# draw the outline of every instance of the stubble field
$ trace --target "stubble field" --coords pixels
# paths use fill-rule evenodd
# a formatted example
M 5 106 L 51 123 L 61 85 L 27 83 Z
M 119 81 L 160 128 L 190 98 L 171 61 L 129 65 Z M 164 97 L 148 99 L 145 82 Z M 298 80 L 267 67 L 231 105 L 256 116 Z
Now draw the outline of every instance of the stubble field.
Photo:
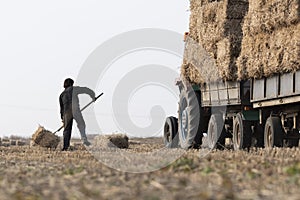
M 148 200 L 169 199 L 294 199 L 300 199 L 300 148 L 288 148 L 267 150 L 263 149 L 252 149 L 248 151 L 235 152 L 228 150 L 211 152 L 204 157 L 200 157 L 201 150 L 189 150 L 185 152 L 179 149 L 163 150 L 162 139 L 156 138 L 154 139 L 132 139 L 128 150 L 122 150 L 134 156 L 137 153 L 150 154 L 154 151 L 160 152 L 167 151 L 173 152 L 180 151 L 181 157 L 167 166 L 155 171 L 144 173 L 132 173 L 116 170 L 108 167 L 98 160 L 88 151 L 83 148 L 79 148 L 66 152 L 62 152 L 58 149 L 54 150 L 26 146 L 20 147 L 0 147 L 0 199 L 111 199 L 144 199 Z M 147 161 L 141 159 L 136 161 L 143 167 Z M 121 161 L 114 166 L 128 165 L 128 163 Z M 108 154 L 103 154 L 108 163 Z M 117 159 L 112 159 L 114 163 Z

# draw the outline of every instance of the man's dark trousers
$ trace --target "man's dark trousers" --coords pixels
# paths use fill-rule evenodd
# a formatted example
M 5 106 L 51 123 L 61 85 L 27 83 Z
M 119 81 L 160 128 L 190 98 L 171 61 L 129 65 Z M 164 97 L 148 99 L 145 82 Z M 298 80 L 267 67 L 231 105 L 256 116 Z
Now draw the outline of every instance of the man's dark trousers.
M 66 112 L 63 117 L 64 127 L 63 137 L 64 139 L 64 145 L 63 149 L 67 150 L 70 145 L 71 134 L 72 130 L 73 120 L 74 118 L 76 122 L 81 135 L 81 137 L 85 142 L 87 139 L 85 131 L 86 125 L 81 112 L 81 111 L 76 109 L 72 112 Z

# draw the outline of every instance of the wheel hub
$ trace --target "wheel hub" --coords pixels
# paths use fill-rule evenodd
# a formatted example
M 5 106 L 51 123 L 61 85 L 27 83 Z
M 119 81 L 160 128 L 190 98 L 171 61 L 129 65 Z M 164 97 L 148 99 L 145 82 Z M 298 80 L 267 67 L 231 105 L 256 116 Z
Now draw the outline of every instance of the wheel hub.
M 181 133 L 183 137 L 183 139 L 185 139 L 187 134 L 188 128 L 188 112 L 186 107 L 182 112 L 181 115 L 181 124 L 182 130 L 181 128 Z
M 269 147 L 271 147 L 273 142 L 273 139 L 271 130 L 269 127 L 267 134 L 268 134 L 267 137 L 268 140 L 267 141 Z
M 187 127 L 187 123 L 188 119 L 187 109 L 185 109 L 184 111 L 183 109 L 182 116 L 182 126 L 186 131 Z
M 236 143 L 238 150 L 240 147 L 240 143 L 241 135 L 241 131 L 239 125 L 237 125 L 237 133 L 236 137 L 237 145 Z

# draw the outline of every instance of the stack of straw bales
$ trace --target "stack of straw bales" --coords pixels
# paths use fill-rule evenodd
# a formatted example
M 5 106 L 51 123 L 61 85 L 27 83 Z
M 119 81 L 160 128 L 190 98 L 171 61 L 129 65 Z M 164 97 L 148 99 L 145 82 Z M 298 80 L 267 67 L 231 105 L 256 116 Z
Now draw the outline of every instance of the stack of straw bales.
M 279 73 L 292 72 L 300 69 L 300 0 L 252 0 L 248 2 L 248 0 L 190 0 L 191 6 L 190 27 L 189 38 L 186 42 L 186 46 L 182 70 L 183 77 L 190 82 L 198 84 L 209 81 L 215 81 L 219 79 L 226 80 L 244 80 L 250 78 L 257 78 L 268 77 Z
M 36 132 L 32 135 L 32 139 L 31 145 L 34 146 L 38 145 L 39 146 L 49 148 L 56 148 L 58 145 L 60 141 L 60 138 L 44 128 L 45 127 L 40 126 L 39 127 Z
M 268 77 L 278 73 L 291 72 L 300 69 L 300 0 L 257 0 L 249 2 L 249 11 L 245 19 L 243 30 L 244 37 L 243 37 L 241 54 L 237 61 L 238 69 L 238 77 L 239 79 Z
M 191 0 L 190 33 L 190 38 L 200 47 L 191 49 L 192 45 L 188 44 L 185 53 L 185 60 L 182 69 L 183 75 L 190 81 L 194 83 L 200 83 L 208 79 L 212 81 L 221 78 L 224 80 L 235 80 L 237 77 L 237 71 L 236 60 L 239 55 L 241 50 L 242 35 L 242 25 L 245 14 L 246 15 L 248 8 L 248 3 L 243 0 L 222 0 L 218 1 L 200 0 Z M 210 60 L 211 68 L 214 67 L 214 72 L 203 73 L 204 68 L 208 67 L 200 65 L 206 62 L 203 60 Z M 203 57 L 202 52 L 195 49 L 204 49 L 207 55 Z M 193 71 L 199 74 L 190 73 Z M 189 68 L 189 72 L 184 71 Z M 192 64 L 187 66 L 188 62 Z M 206 74 L 210 74 L 209 78 Z M 198 77 L 195 80 L 194 77 Z

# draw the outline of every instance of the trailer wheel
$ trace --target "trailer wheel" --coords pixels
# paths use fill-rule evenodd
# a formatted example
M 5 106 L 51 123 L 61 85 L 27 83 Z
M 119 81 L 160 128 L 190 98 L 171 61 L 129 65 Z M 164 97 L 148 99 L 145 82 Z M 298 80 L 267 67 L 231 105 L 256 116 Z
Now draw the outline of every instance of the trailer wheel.
M 281 147 L 283 146 L 283 135 L 284 131 L 282 127 L 281 121 L 279 117 L 274 117 L 270 116 L 267 120 L 265 125 L 264 136 L 264 140 L 265 146 L 266 148 Z
M 173 117 L 167 117 L 165 122 L 164 129 L 164 143 L 167 148 L 174 148 L 178 147 L 178 122 L 177 118 Z
M 240 113 L 238 113 L 235 118 L 233 124 L 233 144 L 234 150 L 240 150 L 245 148 L 249 148 L 251 145 L 252 134 L 251 125 L 248 121 L 243 120 L 242 114 Z
M 224 125 L 224 121 L 221 114 L 214 114 L 212 115 L 211 115 L 208 126 L 208 133 L 207 139 L 209 148 L 212 149 L 216 148 L 219 149 L 223 149 L 225 146 L 225 136 Z
M 257 121 L 257 124 L 255 125 L 254 134 L 255 139 L 256 137 L 256 142 L 255 147 L 264 147 L 264 126 L 260 124 Z
M 178 121 L 179 131 L 178 129 L 179 137 L 179 141 L 181 148 L 186 149 L 188 149 L 192 147 L 196 148 L 200 147 L 200 146 L 202 142 L 202 136 L 203 136 L 202 132 L 201 119 L 203 119 L 203 111 L 201 107 L 201 98 L 200 93 L 196 92 L 191 88 L 187 89 L 188 90 L 182 89 L 181 91 L 179 105 L 179 117 Z
M 288 147 L 298 147 L 299 145 L 299 139 L 289 139 L 288 142 Z
M 287 146 L 290 147 L 298 147 L 299 145 L 299 139 L 287 139 L 286 143 L 287 141 Z M 295 136 L 299 134 L 299 130 L 297 129 L 293 129 L 292 135 Z

